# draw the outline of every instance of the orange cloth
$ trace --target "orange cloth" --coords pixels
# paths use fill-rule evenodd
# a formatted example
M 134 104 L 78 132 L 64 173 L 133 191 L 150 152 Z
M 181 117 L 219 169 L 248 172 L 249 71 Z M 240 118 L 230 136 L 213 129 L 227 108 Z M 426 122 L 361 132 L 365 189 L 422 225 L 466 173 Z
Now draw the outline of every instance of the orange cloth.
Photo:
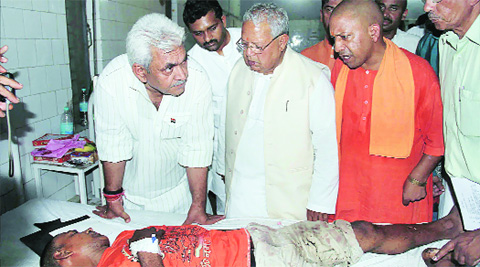
M 398 158 L 404 158 L 409 157 L 413 141 L 414 129 L 414 85 L 413 76 L 409 61 L 407 57 L 398 46 L 394 45 L 389 39 L 385 38 L 386 46 L 386 50 L 373 85 L 371 129 L 370 130 L 370 154 L 374 155 Z M 343 65 L 338 76 L 335 87 L 336 112 L 337 134 L 337 140 L 340 140 L 342 115 L 342 108 L 349 70 L 348 66 Z
M 343 219 L 348 221 L 363 220 L 379 223 L 417 223 L 431 221 L 433 206 L 431 177 L 429 177 L 427 187 L 427 197 L 422 201 L 411 203 L 406 207 L 402 205 L 403 184 L 409 174 L 418 163 L 424 154 L 439 156 L 444 153 L 442 127 L 442 107 L 438 80 L 435 73 L 426 61 L 402 49 L 410 62 L 412 70 L 415 88 L 414 97 L 414 135 L 410 156 L 404 159 L 376 156 L 370 154 L 370 136 L 373 90 L 376 76 L 378 72 L 359 68 L 349 71 L 345 94 L 342 107 L 343 119 L 341 123 L 341 136 L 339 140 L 339 150 L 341 154 L 340 164 L 339 191 L 336 212 L 336 219 Z M 337 78 L 343 65 L 342 60 L 337 60 L 332 71 L 332 83 L 336 84 Z
M 331 71 L 333 67 L 335 62 L 334 53 L 333 47 L 330 44 L 327 39 L 324 39 L 324 40 L 312 46 L 305 49 L 301 52 L 301 54 L 315 61 L 323 64 L 327 66 Z
M 250 234 L 244 229 L 224 231 L 218 230 L 207 230 L 199 226 L 188 225 L 186 226 L 155 226 L 155 228 L 165 230 L 165 234 L 161 239 L 159 244 L 160 248 L 165 255 L 163 260 L 164 266 L 236 266 L 241 267 L 246 266 L 250 266 Z M 98 266 L 140 266 L 139 262 L 132 262 L 127 255 L 132 255 L 127 244 L 127 240 L 132 237 L 134 230 L 122 232 L 116 239 L 110 248 L 104 252 Z

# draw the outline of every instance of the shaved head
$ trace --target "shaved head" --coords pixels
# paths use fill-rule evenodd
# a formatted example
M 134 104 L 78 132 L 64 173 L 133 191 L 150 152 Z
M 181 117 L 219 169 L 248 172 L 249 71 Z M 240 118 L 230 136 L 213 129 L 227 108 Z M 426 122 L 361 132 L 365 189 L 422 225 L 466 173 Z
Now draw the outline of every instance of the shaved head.
M 334 47 L 339 56 L 346 65 L 352 69 L 363 67 L 368 69 L 375 70 L 380 64 L 382 60 L 386 45 L 383 39 L 383 32 L 382 28 L 383 20 L 383 15 L 377 3 L 373 0 L 343 0 L 334 10 L 330 19 L 330 35 L 334 41 Z
M 375 1 L 371 0 L 344 0 L 337 6 L 332 14 L 332 18 L 336 16 L 348 16 L 355 21 L 367 26 L 374 24 L 382 25 L 383 21 L 383 14 L 380 9 L 378 5 Z

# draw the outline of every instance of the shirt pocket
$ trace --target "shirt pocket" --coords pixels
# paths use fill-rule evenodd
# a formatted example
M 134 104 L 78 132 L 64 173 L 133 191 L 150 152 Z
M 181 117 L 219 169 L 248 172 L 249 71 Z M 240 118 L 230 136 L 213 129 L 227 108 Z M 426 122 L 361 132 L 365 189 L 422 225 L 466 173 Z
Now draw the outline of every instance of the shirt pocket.
M 161 137 L 163 139 L 175 139 L 180 138 L 183 136 L 187 126 L 190 121 L 191 115 L 188 113 L 171 113 L 165 115 L 162 122 Z
M 480 136 L 480 120 L 477 115 L 480 114 L 480 92 L 479 88 L 473 88 L 477 91 L 470 90 L 467 88 L 461 87 L 459 92 L 460 96 L 460 109 L 459 124 L 459 128 L 462 133 L 467 136 Z

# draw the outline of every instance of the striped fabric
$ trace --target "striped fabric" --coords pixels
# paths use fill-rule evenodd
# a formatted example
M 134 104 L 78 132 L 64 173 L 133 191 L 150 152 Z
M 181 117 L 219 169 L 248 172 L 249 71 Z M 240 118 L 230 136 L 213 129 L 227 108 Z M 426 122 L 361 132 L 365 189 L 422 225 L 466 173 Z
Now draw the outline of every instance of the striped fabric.
M 144 85 L 133 74 L 125 54 L 113 59 L 101 74 L 96 88 L 95 107 L 95 126 L 100 160 L 111 162 L 127 161 L 124 175 L 123 186 L 126 192 L 126 208 L 140 208 L 167 212 L 186 213 L 191 203 L 191 199 L 185 167 L 205 167 L 211 165 L 213 145 L 213 117 L 211 103 L 211 88 L 208 79 L 199 66 L 189 61 L 188 69 L 189 75 L 185 93 L 178 97 L 165 95 L 158 110 L 154 106 L 148 96 Z

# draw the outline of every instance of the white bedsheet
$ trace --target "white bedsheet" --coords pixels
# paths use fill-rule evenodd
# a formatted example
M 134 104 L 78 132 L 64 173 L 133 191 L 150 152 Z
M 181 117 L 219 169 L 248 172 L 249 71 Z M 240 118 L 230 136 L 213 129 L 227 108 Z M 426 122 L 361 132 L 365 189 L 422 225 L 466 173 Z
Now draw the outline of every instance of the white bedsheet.
M 75 203 L 45 199 L 33 199 L 17 208 L 2 215 L 1 219 L 0 266 L 19 266 L 23 267 L 34 266 L 39 266 L 39 257 L 19 240 L 22 237 L 40 230 L 32 224 L 60 219 L 64 222 L 85 215 L 90 215 L 89 219 L 62 229 L 61 232 L 71 229 L 83 230 L 92 226 L 94 230 L 108 236 L 111 243 L 122 230 L 143 228 L 152 225 L 180 225 L 185 219 L 186 215 L 161 213 L 157 212 L 132 210 L 127 211 L 132 219 L 130 223 L 124 223 L 123 219 L 118 218 L 111 220 L 103 219 L 93 214 L 94 206 L 91 206 Z M 380 255 L 368 253 L 363 256 L 360 262 L 351 267 L 409 267 L 426 266 L 421 259 L 421 253 L 425 247 L 439 247 L 447 241 L 440 241 L 397 255 Z M 204 227 L 211 229 L 231 229 L 244 227 L 253 220 L 249 219 L 226 219 L 212 226 Z M 296 222 L 292 220 L 257 219 L 253 221 L 273 227 L 280 227 Z M 53 235 L 59 231 L 53 231 Z

